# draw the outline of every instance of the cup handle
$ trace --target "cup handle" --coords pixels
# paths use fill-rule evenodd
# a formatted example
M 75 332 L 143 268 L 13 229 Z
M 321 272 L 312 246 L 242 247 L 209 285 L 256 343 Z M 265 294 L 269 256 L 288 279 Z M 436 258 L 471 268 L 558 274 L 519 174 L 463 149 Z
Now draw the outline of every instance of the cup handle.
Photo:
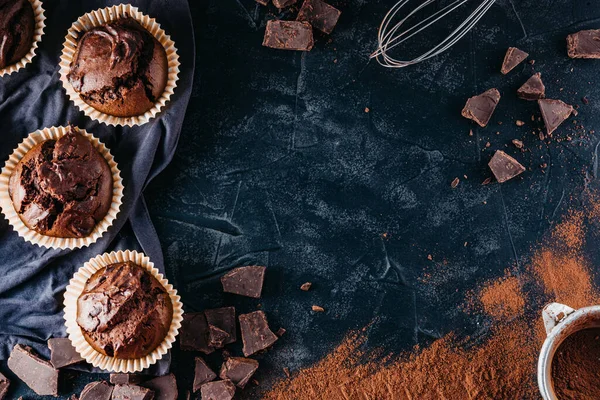
M 557 325 L 567 316 L 575 311 L 574 309 L 570 307 L 560 303 L 550 303 L 545 306 L 542 312 L 542 316 L 546 333 L 548 336 Z

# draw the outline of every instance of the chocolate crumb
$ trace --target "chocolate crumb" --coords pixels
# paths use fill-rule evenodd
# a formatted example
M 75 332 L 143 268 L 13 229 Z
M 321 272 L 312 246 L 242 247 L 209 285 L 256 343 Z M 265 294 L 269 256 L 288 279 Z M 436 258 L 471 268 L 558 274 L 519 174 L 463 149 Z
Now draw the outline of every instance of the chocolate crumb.
M 516 120 L 515 122 L 516 126 L 519 126 L 520 127 L 525 125 L 525 122 L 521 120 Z
M 455 188 L 459 185 L 460 181 L 460 180 L 457 176 L 451 183 L 451 187 L 454 188 Z
M 522 149 L 524 147 L 523 142 L 517 139 L 513 139 L 512 142 L 515 146 L 516 147 L 520 149 Z
M 487 177 L 482 183 L 482 185 L 487 185 L 491 183 L 492 179 L 491 177 Z
M 312 311 L 317 312 L 323 312 L 326 310 L 322 307 L 317 305 L 313 305 L 312 307 Z
M 310 282 L 306 282 L 300 286 L 300 289 L 304 291 L 309 291 L 311 289 L 312 285 L 312 283 Z

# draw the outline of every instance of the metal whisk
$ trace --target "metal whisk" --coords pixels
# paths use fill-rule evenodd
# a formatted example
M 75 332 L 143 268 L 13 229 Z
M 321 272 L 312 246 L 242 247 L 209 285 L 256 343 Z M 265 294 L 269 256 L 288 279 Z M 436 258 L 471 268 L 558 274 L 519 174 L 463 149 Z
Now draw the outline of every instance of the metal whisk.
M 412 0 L 400 0 L 387 13 L 381 23 L 378 34 L 378 46 L 376 51 L 369 56 L 375 58 L 382 66 L 390 68 L 401 68 L 419 63 L 444 52 L 462 38 L 483 16 L 496 0 L 485 0 L 457 27 L 442 41 L 429 50 L 411 60 L 398 60 L 390 55 L 389 51 L 423 31 L 471 0 L 457 0 L 446 6 L 407 29 L 399 33 L 405 26 L 406 21 L 423 9 L 438 0 L 426 0 L 415 6 L 411 11 L 409 7 L 402 9 L 409 4 L 419 2 Z

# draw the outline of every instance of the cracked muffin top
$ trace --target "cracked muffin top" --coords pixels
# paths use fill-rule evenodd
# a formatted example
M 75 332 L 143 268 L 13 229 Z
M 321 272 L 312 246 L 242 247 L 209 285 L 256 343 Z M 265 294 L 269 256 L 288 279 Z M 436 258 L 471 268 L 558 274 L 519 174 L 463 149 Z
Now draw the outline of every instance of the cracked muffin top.
M 15 64 L 27 54 L 31 48 L 35 31 L 35 18 L 33 9 L 29 0 L 0 0 L 0 68 Z
M 167 81 L 168 72 L 167 57 L 164 47 L 152 35 L 133 19 L 127 18 L 112 23 L 96 27 L 84 33 L 79 39 L 67 77 L 74 89 L 86 103 L 103 113 L 119 117 L 129 117 L 143 114 L 151 108 L 164 91 Z
M 9 193 L 16 211 L 25 225 L 43 235 L 64 238 L 76 238 L 85 237 L 92 233 L 96 224 L 104 218 L 111 206 L 113 185 L 112 173 L 106 160 L 94 147 L 92 143 L 74 127 L 69 127 L 69 132 L 57 140 L 48 140 L 38 144 L 26 153 L 18 163 L 10 178 Z
M 78 299 L 77 312 L 77 323 L 81 328 L 88 343 L 95 349 L 105 355 L 122 359 L 141 358 L 152 352 L 164 339 L 168 333 L 173 313 L 171 300 L 165 289 L 156 278 L 147 271 L 133 262 L 128 261 L 109 265 L 99 270 L 89 278 L 82 293 Z

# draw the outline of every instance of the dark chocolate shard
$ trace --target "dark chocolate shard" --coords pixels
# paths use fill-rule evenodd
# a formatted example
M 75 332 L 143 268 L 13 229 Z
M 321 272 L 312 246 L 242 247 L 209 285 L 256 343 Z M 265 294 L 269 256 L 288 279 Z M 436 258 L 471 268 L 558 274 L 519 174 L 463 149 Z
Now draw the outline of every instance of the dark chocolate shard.
M 216 348 L 222 348 L 225 344 L 230 338 L 230 336 L 228 333 L 217 327 L 209 324 L 209 346 Z
M 277 8 L 282 9 L 290 6 L 296 3 L 298 1 L 296 0 L 273 0 L 273 3 Z
M 218 328 L 229 335 L 228 339 L 224 340 L 223 345 L 233 343 L 237 340 L 236 326 L 235 311 L 235 307 L 225 307 L 221 308 L 205 310 L 205 315 L 208 325 Z
M 572 106 L 567 104 L 560 100 L 545 99 L 541 99 L 537 101 L 546 127 L 547 135 L 551 135 L 557 128 L 563 122 L 573 113 L 574 109 Z
M 86 360 L 74 349 L 69 338 L 52 338 L 48 340 L 48 346 L 51 352 L 51 357 L 50 361 L 56 369 L 76 364 Z
M 517 91 L 517 96 L 522 99 L 529 100 L 537 100 L 545 98 L 545 86 L 542 81 L 540 72 L 538 72 L 529 78 Z
M 41 358 L 28 346 L 17 344 L 13 349 L 8 360 L 8 366 L 10 370 L 40 396 L 49 395 L 58 396 L 58 385 L 59 371 L 55 369 L 50 362 Z
M 314 44 L 313 34 L 311 25 L 307 22 L 301 21 L 289 21 L 271 20 L 267 22 L 263 43 L 263 46 L 278 49 L 289 50 L 310 51 Z
M 144 375 L 135 374 L 119 373 L 111 373 L 109 378 L 110 382 L 115 385 L 119 384 L 123 385 L 130 384 L 137 384 L 141 383 L 144 379 Z
M 195 357 L 195 365 L 193 387 L 193 391 L 196 392 L 200 389 L 202 385 L 206 383 L 214 380 L 217 376 L 214 372 L 206 363 L 201 357 Z
M 600 58 L 600 29 L 596 30 L 584 30 L 571 34 L 567 36 L 567 50 L 569 58 L 579 58 L 596 59 Z
M 223 291 L 227 293 L 231 293 L 254 298 L 260 298 L 262 290 L 266 267 L 262 266 L 246 266 L 242 267 L 236 268 L 221 277 L 221 282 L 223 287 Z
M 527 58 L 529 54 L 515 47 L 509 47 L 505 55 L 501 69 L 501 74 L 506 74 L 516 67 L 519 64 Z
M 8 391 L 10 384 L 10 383 L 9 379 L 5 377 L 1 372 L 0 375 L 0 400 L 4 400 Z
M 135 385 L 115 385 L 112 396 L 112 400 L 154 400 L 154 391 L 147 388 Z
M 154 378 L 140 385 L 154 391 L 154 400 L 177 400 L 178 396 L 178 392 L 177 383 L 176 379 L 173 373 L 170 374 Z
M 231 381 L 227 380 L 220 380 L 222 381 L 209 382 L 202 385 L 201 390 L 201 396 L 202 400 L 229 400 L 233 399 L 236 390 L 235 386 Z
M 481 94 L 472 97 L 468 99 L 462 111 L 462 116 L 463 116 L 474 121 L 482 127 L 485 127 L 489 121 L 500 99 L 500 94 L 498 90 L 494 88 L 492 88 Z
M 180 346 L 181 350 L 188 351 L 199 351 L 208 354 L 212 353 L 215 349 L 208 345 L 208 325 L 205 314 L 202 312 L 196 312 L 192 313 L 187 313 L 183 314 L 183 319 L 179 337 Z
M 271 346 L 279 339 L 269 328 L 265 313 L 262 311 L 256 311 L 248 314 L 243 314 L 239 316 L 240 328 L 242 336 L 243 346 L 243 354 L 247 357 Z
M 243 389 L 259 367 L 258 361 L 252 359 L 241 357 L 229 357 L 223 364 L 219 376 L 222 379 L 229 379 L 238 387 Z
M 499 183 L 502 183 L 515 177 L 525 171 L 525 167 L 524 167 L 515 159 L 504 152 L 498 149 L 488 164 L 494 175 Z
M 317 29 L 327 34 L 331 34 L 331 33 L 336 25 L 341 14 L 341 11 L 321 0 L 305 0 L 297 16 L 297 21 L 306 21 L 311 24 L 313 28 Z
M 105 381 L 97 381 L 89 383 L 85 386 L 80 395 L 80 400 L 110 400 L 113 392 L 114 386 L 113 386 Z

